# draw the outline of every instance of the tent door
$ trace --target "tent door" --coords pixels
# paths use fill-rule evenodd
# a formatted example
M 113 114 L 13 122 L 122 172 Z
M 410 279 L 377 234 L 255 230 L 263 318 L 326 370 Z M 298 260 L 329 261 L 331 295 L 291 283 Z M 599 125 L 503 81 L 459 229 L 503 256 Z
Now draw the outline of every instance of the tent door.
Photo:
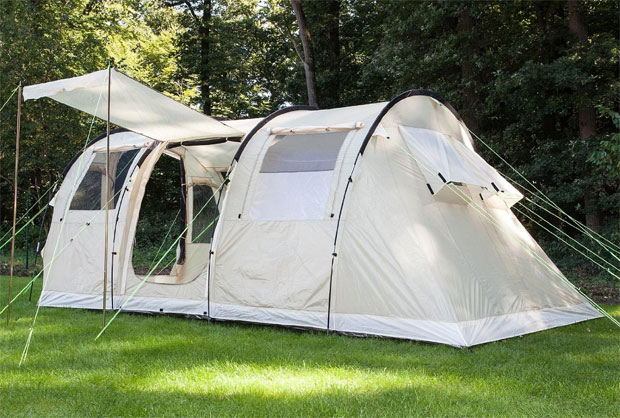
M 217 173 L 203 170 L 193 175 L 186 174 L 187 164 L 184 158 L 166 153 L 159 157 L 147 180 L 144 195 L 138 204 L 140 207 L 133 242 L 132 264 L 134 273 L 140 281 L 152 270 L 146 282 L 160 284 L 185 284 L 194 281 L 206 267 L 209 258 L 203 255 L 208 254 L 213 228 L 218 215 L 216 189 L 222 177 Z M 177 159 L 179 163 L 173 162 L 171 157 Z M 172 245 L 174 249 L 165 255 Z M 179 172 L 177 164 L 181 167 Z

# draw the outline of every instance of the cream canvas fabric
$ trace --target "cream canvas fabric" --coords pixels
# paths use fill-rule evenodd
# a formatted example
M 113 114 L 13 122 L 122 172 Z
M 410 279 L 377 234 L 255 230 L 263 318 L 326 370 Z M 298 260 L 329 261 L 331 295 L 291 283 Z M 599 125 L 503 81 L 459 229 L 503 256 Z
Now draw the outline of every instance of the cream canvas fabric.
M 161 141 L 175 141 L 222 137 L 242 137 L 242 132 L 190 108 L 111 68 L 110 72 L 110 119 L 111 123 Z M 105 120 L 107 116 L 108 84 L 108 70 L 102 70 L 86 75 L 24 87 L 24 100 L 47 97 Z
M 342 109 L 290 112 L 270 122 L 279 128 L 265 127 L 250 140 L 234 169 L 215 239 L 215 253 L 211 262 L 210 317 L 246 320 L 431 341 L 458 346 L 468 346 L 601 316 L 572 288 L 510 211 L 510 207 L 523 196 L 474 152 L 469 135 L 452 111 L 433 97 L 415 94 L 398 102 L 380 118 L 386 103 Z M 312 187 L 301 187 L 296 172 L 280 180 L 289 185 L 291 193 L 264 198 L 270 182 L 259 169 L 277 135 L 322 122 L 327 125 L 335 120 L 363 124 L 342 143 L 334 170 L 321 172 L 330 178 L 329 197 L 320 203 L 310 197 L 311 207 L 319 203 L 323 210 L 303 213 L 297 218 L 275 219 L 263 216 L 256 208 L 289 206 L 316 193 Z M 480 204 L 485 217 L 445 185 L 449 182 Z M 429 192 L 427 182 L 432 181 L 440 195 Z M 359 154 L 365 139 L 370 138 L 363 154 Z M 382 129 L 368 131 L 376 121 Z M 436 175 L 445 170 L 446 182 Z M 326 180 L 317 178 L 312 184 L 324 184 Z M 423 141 L 430 134 L 432 141 Z
M 216 190 L 229 172 L 229 183 L 223 186 L 213 241 L 187 245 L 185 266 L 176 266 L 168 277 L 149 278 L 127 305 L 126 310 L 191 314 L 217 319 L 258 322 L 427 341 L 458 346 L 471 346 L 602 316 L 570 284 L 516 218 L 510 208 L 523 196 L 475 152 L 467 130 L 453 108 L 428 92 L 411 91 L 390 102 L 327 110 L 284 110 L 262 121 L 228 122 L 233 128 L 254 133 L 241 142 L 169 147 L 167 142 L 131 132 L 112 135 L 112 150 L 133 152 L 122 194 L 110 217 L 113 285 L 107 291 L 117 309 L 145 278 L 135 273 L 131 264 L 136 227 L 145 188 L 154 166 L 164 153 L 184 161 L 186 186 L 209 184 Z M 102 304 L 103 212 L 69 210 L 84 178 L 95 175 L 90 167 L 103 146 L 101 140 L 87 149 L 73 164 L 55 198 L 52 226 L 44 251 L 45 279 L 40 305 L 100 309 Z M 203 138 L 222 136 L 218 121 L 211 133 L 203 133 Z M 187 135 L 181 130 L 169 138 Z M 84 233 L 70 241 L 81 228 Z

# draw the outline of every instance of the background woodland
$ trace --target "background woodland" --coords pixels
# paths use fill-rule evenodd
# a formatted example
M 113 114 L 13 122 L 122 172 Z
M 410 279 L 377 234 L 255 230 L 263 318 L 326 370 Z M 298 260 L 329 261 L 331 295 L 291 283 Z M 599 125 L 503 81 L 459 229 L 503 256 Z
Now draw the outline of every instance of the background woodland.
M 108 63 L 131 76 L 207 114 L 227 118 L 262 117 L 286 105 L 313 103 L 324 109 L 388 100 L 408 88 L 431 89 L 448 100 L 459 111 L 470 129 L 482 138 L 567 212 L 618 244 L 620 211 L 620 87 L 619 12 L 616 0 L 568 1 L 478 1 L 260 0 L 0 0 L 0 100 L 3 104 L 20 81 L 25 85 L 74 76 L 106 68 Z M 27 102 L 23 107 L 19 206 L 18 213 L 25 213 L 27 199 L 33 204 L 52 185 L 73 155 L 83 146 L 90 126 L 90 117 L 48 100 Z M 0 234 L 9 230 L 11 215 L 16 103 L 15 96 L 0 113 Z M 524 220 L 528 227 L 563 268 L 592 270 L 591 266 L 575 261 L 568 249 L 550 239 L 543 230 Z M 478 144 L 478 151 L 502 172 L 514 174 L 485 148 Z M 173 202 L 179 192 L 161 183 L 159 195 Z M 104 129 L 102 121 L 96 121 L 93 137 Z

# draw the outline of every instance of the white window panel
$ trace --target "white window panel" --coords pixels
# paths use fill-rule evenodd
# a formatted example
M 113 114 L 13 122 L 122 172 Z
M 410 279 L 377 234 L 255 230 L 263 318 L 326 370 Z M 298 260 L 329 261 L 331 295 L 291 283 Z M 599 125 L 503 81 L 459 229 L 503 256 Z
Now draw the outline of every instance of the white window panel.
M 333 171 L 308 171 L 310 172 L 282 173 L 259 173 L 252 203 L 250 209 L 250 217 L 255 220 L 292 220 L 323 219 L 328 199 Z

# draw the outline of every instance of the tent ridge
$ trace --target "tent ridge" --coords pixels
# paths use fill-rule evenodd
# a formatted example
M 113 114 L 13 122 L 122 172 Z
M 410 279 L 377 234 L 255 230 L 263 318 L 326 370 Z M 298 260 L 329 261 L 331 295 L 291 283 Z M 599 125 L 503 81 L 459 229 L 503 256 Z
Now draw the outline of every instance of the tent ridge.
M 314 106 L 304 105 L 294 105 L 296 106 L 291 106 L 280 109 L 272 113 L 266 117 L 260 122 L 246 135 L 245 139 L 237 151 L 234 157 L 233 156 L 233 161 L 238 161 L 247 145 L 251 139 L 255 136 L 257 132 L 261 129 L 268 123 L 277 117 L 284 114 L 296 111 L 310 111 L 319 110 L 319 108 Z

